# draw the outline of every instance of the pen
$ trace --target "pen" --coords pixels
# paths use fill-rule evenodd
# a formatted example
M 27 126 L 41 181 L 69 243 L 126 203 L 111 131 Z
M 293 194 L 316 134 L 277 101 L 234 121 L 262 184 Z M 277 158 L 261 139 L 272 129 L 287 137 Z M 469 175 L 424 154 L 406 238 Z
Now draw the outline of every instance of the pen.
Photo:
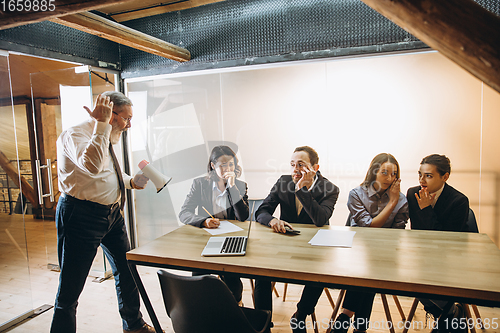
M 209 213 L 209 216 L 213 219 L 215 219 L 208 211 L 203 205 L 202 207 L 205 211 L 208 215 Z

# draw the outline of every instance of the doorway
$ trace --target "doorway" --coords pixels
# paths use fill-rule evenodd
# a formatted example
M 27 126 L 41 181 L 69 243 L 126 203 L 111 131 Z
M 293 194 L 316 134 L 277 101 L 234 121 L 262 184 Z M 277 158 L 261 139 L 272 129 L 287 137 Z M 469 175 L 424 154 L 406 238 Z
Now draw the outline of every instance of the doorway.
M 117 72 L 107 71 L 77 64 L 13 53 L 1 52 L 0 57 L 0 124 L 2 132 L 0 143 L 0 214 L 0 243 L 4 248 L 0 257 L 3 264 L 0 275 L 3 296 L 0 306 L 0 326 L 2 330 L 45 308 L 50 308 L 54 301 L 57 290 L 56 284 L 47 282 L 58 278 L 57 237 L 54 219 L 59 194 L 57 183 L 57 163 L 56 140 L 63 129 L 85 120 L 88 116 L 83 106 L 90 107 L 98 94 L 108 90 L 114 90 L 118 79 Z M 96 258 L 90 275 L 100 282 L 111 275 L 110 269 L 101 251 Z

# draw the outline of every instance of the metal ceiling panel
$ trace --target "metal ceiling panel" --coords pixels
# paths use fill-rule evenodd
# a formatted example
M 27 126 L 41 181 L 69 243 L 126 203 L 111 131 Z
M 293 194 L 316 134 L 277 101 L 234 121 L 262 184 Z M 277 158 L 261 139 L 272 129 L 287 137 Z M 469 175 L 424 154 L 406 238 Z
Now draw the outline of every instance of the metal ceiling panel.
M 303 0 L 299 1 L 279 0 L 229 0 L 221 3 L 125 22 L 128 26 L 185 48 L 191 52 L 192 60 L 182 64 L 121 46 L 121 59 L 125 77 L 156 73 L 164 73 L 205 68 L 209 68 L 277 61 L 284 61 L 300 59 L 381 51 L 426 47 L 423 43 L 358 0 Z
M 128 26 L 185 48 L 191 52 L 192 60 L 183 64 L 122 46 L 121 45 L 122 78 L 196 70 L 308 59 L 423 49 L 428 48 L 425 44 L 369 7 L 359 0 L 228 0 L 224 2 L 125 22 Z M 479 4 L 500 16 L 499 0 L 476 0 Z

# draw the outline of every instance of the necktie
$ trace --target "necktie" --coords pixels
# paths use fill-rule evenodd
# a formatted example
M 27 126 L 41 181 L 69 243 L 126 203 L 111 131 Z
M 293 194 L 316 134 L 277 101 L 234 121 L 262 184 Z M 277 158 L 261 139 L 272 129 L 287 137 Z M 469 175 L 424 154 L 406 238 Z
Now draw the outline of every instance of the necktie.
M 120 209 L 122 210 L 124 206 L 125 198 L 125 187 L 123 181 L 121 170 L 116 156 L 113 149 L 112 145 L 110 142 L 109 148 L 110 154 L 113 161 L 114 168 L 118 178 L 121 196 L 120 201 Z
M 299 200 L 297 196 L 295 196 L 295 199 L 297 211 L 297 216 L 299 216 L 301 211 L 303 207 L 303 206 Z

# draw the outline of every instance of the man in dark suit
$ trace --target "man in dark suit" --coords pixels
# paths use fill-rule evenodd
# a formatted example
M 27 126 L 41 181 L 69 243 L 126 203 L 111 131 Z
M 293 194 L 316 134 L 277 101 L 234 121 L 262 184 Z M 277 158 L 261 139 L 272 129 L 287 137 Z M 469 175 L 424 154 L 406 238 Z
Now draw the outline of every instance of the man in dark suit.
M 451 165 L 450 161 L 446 156 L 434 154 L 423 158 L 418 174 L 420 186 L 413 187 L 408 189 L 407 196 L 411 228 L 421 230 L 458 231 L 467 231 L 467 223 L 469 212 L 469 201 L 466 196 L 446 183 L 451 172 Z M 454 330 L 453 328 L 458 325 L 453 324 L 454 320 L 457 324 L 463 316 L 463 310 L 460 304 L 454 304 L 446 315 L 448 320 L 443 322 L 450 327 L 438 327 L 439 332 L 461 331 L 460 329 Z M 419 298 L 419 301 L 424 305 L 424 309 L 438 319 L 448 301 Z M 443 254 L 436 253 L 437 256 L 443 256 Z
M 291 157 L 291 175 L 284 175 L 280 177 L 256 213 L 256 219 L 259 223 L 271 227 L 275 232 L 286 233 L 286 227 L 293 229 L 291 223 L 313 224 L 319 227 L 329 223 L 329 219 L 332 215 L 339 193 L 339 188 L 324 177 L 319 173 L 318 155 L 316 151 L 309 146 L 297 147 Z M 294 333 L 299 332 L 306 332 L 305 323 L 306 316 L 312 314 L 324 288 L 307 284 L 304 289 L 296 311 L 292 317 L 290 324 Z M 272 289 L 270 280 L 257 280 L 255 290 L 255 302 L 258 309 L 272 310 Z M 279 204 L 281 213 L 279 220 L 272 215 Z

